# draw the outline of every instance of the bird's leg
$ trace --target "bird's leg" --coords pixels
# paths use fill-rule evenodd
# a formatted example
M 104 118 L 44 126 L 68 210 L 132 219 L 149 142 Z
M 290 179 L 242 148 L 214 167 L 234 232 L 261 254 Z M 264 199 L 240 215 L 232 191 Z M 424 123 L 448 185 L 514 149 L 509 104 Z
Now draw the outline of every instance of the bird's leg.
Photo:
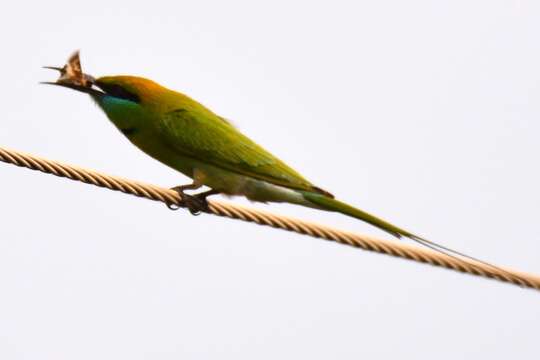
M 206 191 L 198 194 L 192 195 L 187 194 L 183 191 L 188 190 L 194 190 L 199 188 L 202 186 L 199 184 L 194 183 L 186 185 L 177 186 L 170 189 L 178 192 L 184 204 L 193 215 L 199 215 L 202 211 L 206 212 L 209 210 L 207 201 L 206 197 L 211 195 L 218 194 L 220 191 L 212 190 Z M 167 204 L 168 207 L 173 210 L 177 210 L 179 208 L 171 204 Z
M 194 182 L 195 183 L 177 186 L 170 189 L 178 193 L 184 205 L 189 209 L 192 214 L 198 214 L 200 211 L 194 203 L 195 201 L 193 196 L 185 193 L 185 190 L 193 190 L 197 189 L 201 187 L 201 185 Z M 167 203 L 167 207 L 172 210 L 177 210 L 179 207 L 174 204 Z
M 198 184 L 194 182 L 194 183 L 184 185 L 176 186 L 170 189 L 178 192 L 181 196 L 184 192 L 184 190 L 194 190 L 198 189 L 203 185 Z
M 208 202 L 206 198 L 211 195 L 219 194 L 219 191 L 213 190 L 210 190 L 194 195 L 189 195 L 185 194 L 183 195 L 184 199 L 184 203 L 192 215 L 200 215 L 201 212 L 209 212 L 209 207 Z

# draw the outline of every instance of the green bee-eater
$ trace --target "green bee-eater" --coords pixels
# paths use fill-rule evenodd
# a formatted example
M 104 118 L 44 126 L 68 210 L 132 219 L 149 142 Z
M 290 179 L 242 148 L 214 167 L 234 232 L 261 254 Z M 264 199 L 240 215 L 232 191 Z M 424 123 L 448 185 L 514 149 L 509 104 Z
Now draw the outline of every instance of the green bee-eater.
M 293 169 L 242 133 L 225 119 L 186 95 L 166 88 L 150 80 L 133 76 L 106 76 L 95 79 L 81 71 L 78 53 L 74 53 L 64 68 L 48 67 L 61 71 L 61 78 L 53 84 L 64 86 L 89 94 L 112 122 L 128 140 L 148 155 L 193 179 L 193 184 L 176 187 L 193 213 L 206 208 L 206 196 L 213 194 L 240 195 L 257 202 L 285 202 L 343 214 L 366 222 L 399 238 L 406 237 L 426 245 L 447 251 L 479 261 L 463 254 L 419 237 L 388 222 L 338 200 L 330 193 L 314 185 Z M 204 185 L 212 190 L 193 196 L 185 195 L 182 190 L 199 188 Z

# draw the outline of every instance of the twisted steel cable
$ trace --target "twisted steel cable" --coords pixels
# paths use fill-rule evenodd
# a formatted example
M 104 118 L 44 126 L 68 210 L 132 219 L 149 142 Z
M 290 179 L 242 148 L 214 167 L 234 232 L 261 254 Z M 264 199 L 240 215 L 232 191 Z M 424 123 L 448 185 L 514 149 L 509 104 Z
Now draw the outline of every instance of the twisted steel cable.
M 209 201 L 209 209 L 206 213 L 255 223 L 332 241 L 367 250 L 441 267 L 474 275 L 493 279 L 535 289 L 540 290 L 540 276 L 519 272 L 514 270 L 491 267 L 485 264 L 449 256 L 432 250 L 411 245 L 401 242 L 378 239 L 368 236 L 343 231 L 285 216 L 279 215 L 234 204 L 217 201 Z M 80 168 L 45 159 L 0 147 L 0 161 L 85 183 L 90 184 L 168 204 L 173 204 L 180 207 L 185 207 L 179 194 L 172 190 L 103 174 L 90 170 Z

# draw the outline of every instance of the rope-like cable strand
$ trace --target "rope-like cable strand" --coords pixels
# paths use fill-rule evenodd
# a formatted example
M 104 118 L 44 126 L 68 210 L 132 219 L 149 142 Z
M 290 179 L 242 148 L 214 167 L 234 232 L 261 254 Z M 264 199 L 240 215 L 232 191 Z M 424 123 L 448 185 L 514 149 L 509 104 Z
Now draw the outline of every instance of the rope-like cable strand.
M 523 273 L 508 269 L 500 270 L 480 263 L 452 257 L 430 250 L 400 242 L 378 239 L 363 235 L 347 232 L 285 216 L 270 213 L 238 205 L 216 201 L 209 201 L 209 209 L 208 213 L 282 229 L 318 238 L 329 240 L 363 249 L 445 268 L 540 290 L 540 277 L 532 274 Z M 183 207 L 182 199 L 175 191 L 148 184 L 127 180 L 64 164 L 0 147 L 0 161 L 58 176 L 153 200 Z

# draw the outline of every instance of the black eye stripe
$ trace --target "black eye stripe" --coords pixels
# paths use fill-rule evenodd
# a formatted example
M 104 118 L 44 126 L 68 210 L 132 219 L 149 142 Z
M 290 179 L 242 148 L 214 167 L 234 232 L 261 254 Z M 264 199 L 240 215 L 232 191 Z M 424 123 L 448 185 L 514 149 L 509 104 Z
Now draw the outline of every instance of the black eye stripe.
M 106 94 L 119 98 L 131 101 L 136 103 L 140 103 L 140 99 L 137 95 L 130 92 L 125 89 L 119 85 L 115 84 L 102 84 L 98 82 L 95 84 L 102 89 Z

